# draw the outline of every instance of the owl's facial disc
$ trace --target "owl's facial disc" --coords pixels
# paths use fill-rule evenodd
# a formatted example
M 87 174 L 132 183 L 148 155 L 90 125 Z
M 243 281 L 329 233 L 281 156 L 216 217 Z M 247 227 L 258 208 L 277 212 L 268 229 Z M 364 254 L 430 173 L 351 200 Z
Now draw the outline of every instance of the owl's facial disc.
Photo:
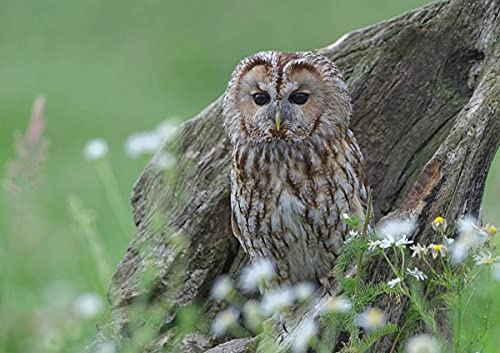
M 240 82 L 238 99 L 241 116 L 248 138 L 255 142 L 278 140 L 285 141 L 294 141 L 306 139 L 311 135 L 325 107 L 322 103 L 324 96 L 324 89 L 321 75 L 315 68 L 308 64 L 296 63 L 292 61 L 278 72 L 270 64 L 264 63 L 255 65 L 242 75 Z

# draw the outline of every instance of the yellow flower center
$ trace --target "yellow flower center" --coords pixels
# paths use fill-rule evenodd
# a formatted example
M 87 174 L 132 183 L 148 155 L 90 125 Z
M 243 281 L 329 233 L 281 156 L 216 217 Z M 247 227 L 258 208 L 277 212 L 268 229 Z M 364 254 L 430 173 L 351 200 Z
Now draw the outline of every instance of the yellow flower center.
M 435 224 L 440 224 L 444 222 L 446 220 L 443 217 L 439 216 L 435 218 L 433 222 Z
M 487 230 L 490 235 L 494 235 L 497 231 L 497 228 L 495 226 L 491 226 L 487 228 Z
M 484 263 L 488 265 L 492 265 L 494 263 L 493 258 L 489 257 L 487 257 L 484 259 Z
M 439 252 L 443 247 L 443 245 L 441 244 L 438 244 L 434 245 L 433 249 L 435 252 Z

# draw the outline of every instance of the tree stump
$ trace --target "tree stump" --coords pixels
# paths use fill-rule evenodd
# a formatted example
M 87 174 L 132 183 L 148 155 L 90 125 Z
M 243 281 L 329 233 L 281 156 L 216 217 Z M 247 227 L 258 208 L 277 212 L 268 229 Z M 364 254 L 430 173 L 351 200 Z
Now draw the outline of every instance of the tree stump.
M 366 159 L 368 179 L 373 191 L 375 220 L 387 215 L 411 215 L 419 219 L 415 240 L 433 240 L 429 224 L 434 217 L 442 215 L 451 220 L 467 214 L 478 217 L 487 173 L 499 145 L 500 129 L 499 108 L 500 86 L 500 2 L 496 0 L 451 0 L 434 3 L 401 16 L 345 35 L 333 44 L 319 51 L 335 62 L 343 72 L 351 91 L 353 102 L 352 126 Z M 174 178 L 167 176 L 156 167 L 161 151 L 150 162 L 134 186 L 132 201 L 137 232 L 114 274 L 108 295 L 113 311 L 111 318 L 101 329 L 86 351 L 94 352 L 101 342 L 110 339 L 125 346 L 129 332 L 127 323 L 130 305 L 140 297 L 162 309 L 162 324 L 157 337 L 149 342 L 145 351 L 161 351 L 166 346 L 182 352 L 258 352 L 258 338 L 244 338 L 221 343 L 202 330 L 190 334 L 178 342 L 171 326 L 179 309 L 194 303 L 202 303 L 203 319 L 209 322 L 220 307 L 207 298 L 213 279 L 224 273 L 235 274 L 247 260 L 231 232 L 228 173 L 230 164 L 231 147 L 222 127 L 220 98 L 183 125 L 174 146 L 178 161 Z M 389 321 L 401 325 L 405 320 L 406 303 L 390 305 L 391 298 L 382 296 L 377 303 L 386 311 Z M 315 306 L 321 299 L 320 292 L 308 311 L 297 317 L 287 336 L 282 338 L 280 347 L 287 349 L 300 321 L 315 313 Z M 363 277 L 370 282 L 385 281 L 390 272 L 382 262 L 369 268 Z M 394 336 L 388 335 L 374 346 L 373 352 L 389 352 Z M 152 286 L 143 286 L 143 276 L 151 269 Z M 172 229 L 185 246 L 170 242 Z M 338 338 L 332 338 L 331 347 L 336 347 Z

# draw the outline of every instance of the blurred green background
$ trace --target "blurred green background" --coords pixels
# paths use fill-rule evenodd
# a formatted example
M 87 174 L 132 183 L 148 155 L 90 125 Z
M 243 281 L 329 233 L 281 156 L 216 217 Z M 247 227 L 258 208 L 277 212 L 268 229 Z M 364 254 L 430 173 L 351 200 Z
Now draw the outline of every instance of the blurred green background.
M 0 191 L 0 252 L 1 268 L 0 353 L 38 351 L 77 351 L 95 331 L 95 319 L 72 325 L 72 335 L 59 334 L 65 319 L 54 322 L 51 316 L 67 299 L 61 298 L 60 304 L 49 303 L 52 292 L 63 287 L 67 297 L 91 291 L 104 299 L 105 289 L 88 241 L 68 208 L 68 198 L 74 194 L 84 207 L 95 210 L 98 237 L 108 265 L 112 270 L 124 253 L 133 231 L 131 216 L 127 220 L 128 234 L 124 234 L 112 212 L 93 164 L 83 158 L 83 147 L 89 139 L 100 137 L 108 141 L 111 152 L 109 156 L 123 199 L 128 199 L 132 185 L 145 163 L 146 159 L 132 160 L 123 152 L 123 144 L 128 135 L 137 131 L 152 129 L 165 118 L 181 121 L 193 116 L 222 93 L 234 65 L 244 56 L 263 49 L 298 50 L 318 48 L 333 42 L 344 33 L 397 15 L 428 2 L 421 0 L 401 0 L 243 1 L 226 0 L 210 1 L 175 0 L 113 1 L 84 0 L 9 1 L 0 0 L 0 165 L 4 174 L 6 161 L 15 158 L 14 131 L 25 131 L 34 98 L 41 92 L 47 97 L 46 118 L 48 122 L 47 135 L 50 141 L 48 160 L 43 164 L 41 185 L 17 198 Z M 500 190 L 499 161 L 489 176 L 484 215 L 491 222 L 498 220 L 499 203 L 496 198 Z

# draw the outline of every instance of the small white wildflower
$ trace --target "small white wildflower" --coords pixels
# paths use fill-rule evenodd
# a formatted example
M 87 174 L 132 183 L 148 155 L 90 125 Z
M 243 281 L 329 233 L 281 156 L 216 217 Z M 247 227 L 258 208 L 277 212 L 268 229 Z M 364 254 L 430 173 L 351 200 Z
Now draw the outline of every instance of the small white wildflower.
M 415 336 L 408 340 L 405 349 L 405 353 L 437 353 L 441 352 L 441 350 L 438 341 L 433 337 L 429 335 L 425 334 L 422 334 Z
M 295 294 L 296 299 L 300 302 L 302 302 L 306 301 L 311 297 L 314 292 L 316 288 L 315 285 L 310 282 L 301 282 L 297 284 L 296 284 L 294 288 Z
M 381 243 L 381 241 L 379 240 L 370 240 L 368 243 L 368 250 L 373 250 L 379 247 Z
M 473 257 L 474 261 L 477 265 L 492 265 L 500 262 L 500 257 L 496 256 L 494 258 L 490 251 L 486 251 L 479 254 L 478 254 Z
M 349 220 L 350 218 L 349 214 L 345 213 L 344 214 L 343 212 L 342 217 L 344 220 Z
M 415 219 L 395 219 L 388 221 L 384 222 L 378 229 L 378 233 L 382 234 L 384 238 L 396 239 L 401 237 L 403 234 L 407 237 L 412 234 L 416 227 Z
M 356 230 L 350 230 L 348 234 L 348 238 L 344 241 L 344 243 L 348 243 L 355 239 L 359 237 L 359 232 Z
M 212 285 L 211 293 L 211 297 L 218 301 L 221 301 L 227 298 L 232 291 L 233 290 L 233 286 L 231 278 L 227 275 L 222 275 L 224 276 L 219 276 L 215 281 L 213 287 Z
M 329 298 L 327 302 L 325 304 L 320 310 L 324 313 L 345 313 L 349 312 L 352 308 L 353 306 L 352 302 L 344 297 L 340 296 L 341 297 L 335 297 Z
M 159 124 L 156 128 L 156 132 L 161 139 L 165 142 L 166 141 L 170 141 L 176 134 L 178 130 L 178 126 L 167 120 Z
M 116 348 L 115 344 L 111 341 L 106 341 L 101 343 L 100 343 L 97 348 L 96 353 L 114 353 L 117 351 Z
M 361 327 L 367 331 L 371 331 L 380 328 L 384 326 L 386 322 L 386 317 L 382 310 L 375 308 L 368 308 L 362 313 L 357 315 L 357 324 Z
M 84 158 L 90 161 L 97 160 L 102 158 L 105 157 L 109 150 L 109 148 L 107 142 L 103 139 L 95 139 L 91 140 L 85 145 L 84 150 Z
M 156 167 L 161 171 L 164 171 L 171 168 L 175 165 L 176 161 L 176 160 L 175 156 L 170 153 L 166 152 L 162 152 L 162 153 L 155 157 L 154 161 L 153 162 Z
M 94 293 L 84 293 L 77 297 L 73 304 L 73 312 L 79 317 L 85 319 L 90 319 L 94 318 L 102 312 L 104 308 L 104 303 L 100 296 Z
M 488 235 L 480 230 L 475 219 L 471 217 L 466 217 L 458 221 L 457 226 L 459 234 L 458 238 L 451 247 L 451 256 L 452 264 L 456 265 L 464 261 L 467 257 L 471 249 L 480 245 L 484 243 L 488 239 Z
M 212 323 L 212 334 L 217 337 L 221 337 L 231 328 L 237 325 L 237 323 L 239 316 L 239 312 L 235 307 L 230 307 L 218 313 L 214 319 Z
M 410 219 L 403 220 L 399 219 L 395 219 L 387 221 L 380 226 L 377 231 L 381 238 L 379 246 L 380 248 L 385 249 L 395 246 L 396 247 L 403 248 L 410 244 L 414 242 L 408 239 L 408 237 L 414 230 L 416 226 L 414 220 Z
M 410 250 L 412 250 L 413 251 L 412 256 L 413 257 L 417 256 L 419 259 L 424 258 L 428 251 L 427 247 L 422 246 L 421 244 L 417 243 L 417 244 L 410 246 Z
M 404 234 L 396 237 L 394 237 L 391 235 L 385 236 L 381 241 L 379 245 L 380 248 L 385 249 L 394 246 L 399 248 L 403 248 L 407 245 L 411 244 L 414 242 L 412 240 L 408 240 L 406 235 Z
M 489 225 L 489 224 L 484 227 L 483 228 L 486 233 L 490 236 L 492 236 L 496 234 L 497 232 L 497 228 L 493 225 Z
M 472 235 L 476 233 L 477 233 L 477 221 L 472 217 L 468 216 L 459 220 L 457 226 L 460 235 Z
M 153 154 L 160 147 L 162 140 L 160 136 L 155 132 L 141 132 L 130 135 L 127 139 L 124 146 L 126 154 L 131 158 L 138 158 L 146 154 Z
M 274 265 L 271 261 L 266 259 L 260 258 L 251 263 L 243 268 L 240 275 L 240 286 L 242 290 L 248 292 L 252 292 L 256 290 L 261 286 L 266 284 L 276 276 Z
M 397 285 L 402 282 L 402 279 L 398 277 L 394 279 L 387 282 L 387 283 L 390 288 L 394 288 Z
M 289 287 L 280 287 L 272 289 L 265 294 L 262 299 L 261 306 L 261 310 L 264 315 L 270 316 L 277 312 L 282 312 L 286 309 L 290 307 L 293 303 L 295 299 L 293 289 Z
M 317 335 L 318 331 L 318 325 L 314 319 L 308 319 L 302 322 L 298 328 L 297 333 L 292 345 L 292 351 L 295 353 L 301 353 L 306 352 L 310 345 L 313 338 Z
M 412 270 L 409 268 L 407 268 L 407 273 L 412 276 L 416 278 L 417 280 L 422 281 L 427 279 L 427 275 L 421 271 L 416 267 Z
M 431 244 L 428 246 L 428 250 L 429 250 L 431 254 L 433 259 L 436 259 L 438 256 L 445 257 L 447 253 L 448 249 L 444 244 Z

